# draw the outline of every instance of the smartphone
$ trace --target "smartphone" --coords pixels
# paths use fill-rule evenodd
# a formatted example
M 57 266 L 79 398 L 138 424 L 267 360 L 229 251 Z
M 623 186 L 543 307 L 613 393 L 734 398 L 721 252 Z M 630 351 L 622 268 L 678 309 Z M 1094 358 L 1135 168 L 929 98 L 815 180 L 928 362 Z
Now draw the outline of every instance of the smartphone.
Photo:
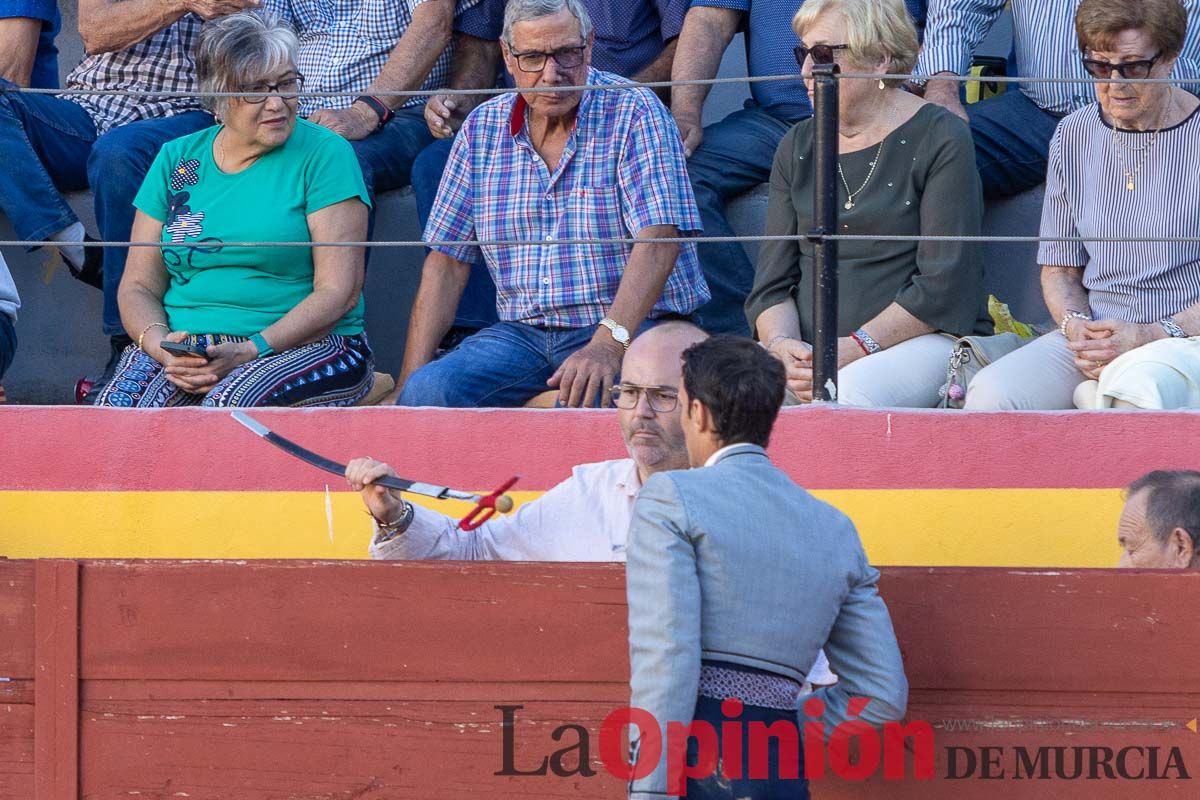
M 179 343 L 164 340 L 159 342 L 159 346 L 164 350 L 175 355 L 195 355 L 207 359 L 208 357 L 206 346 L 197 344 Z

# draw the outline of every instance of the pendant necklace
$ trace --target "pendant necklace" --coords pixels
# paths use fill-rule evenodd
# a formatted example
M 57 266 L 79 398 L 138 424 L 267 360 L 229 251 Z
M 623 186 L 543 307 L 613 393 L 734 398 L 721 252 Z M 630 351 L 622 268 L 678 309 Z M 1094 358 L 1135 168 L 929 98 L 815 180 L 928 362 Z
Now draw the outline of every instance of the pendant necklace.
M 838 174 L 846 190 L 847 199 L 843 206 L 845 210 L 851 210 L 855 207 L 854 198 L 861 194 L 871 179 L 878 165 L 884 144 L 891 131 L 889 131 L 880 142 L 876 150 L 875 156 L 870 163 L 870 168 L 865 179 L 856 191 L 852 191 L 845 177 L 840 160 L 838 164 Z M 894 104 L 890 111 L 888 121 L 892 122 L 897 114 Z
M 1172 104 L 1170 95 L 1160 112 L 1155 127 L 1146 143 L 1140 146 L 1134 146 L 1127 143 L 1119 133 L 1114 119 L 1111 130 L 1113 143 L 1120 168 L 1126 178 L 1126 189 L 1131 192 L 1136 189 L 1136 178 L 1146 161 L 1150 151 L 1156 142 L 1161 129 L 1166 110 Z M 1135 166 L 1131 171 L 1125 161 L 1123 150 L 1128 150 L 1141 153 Z

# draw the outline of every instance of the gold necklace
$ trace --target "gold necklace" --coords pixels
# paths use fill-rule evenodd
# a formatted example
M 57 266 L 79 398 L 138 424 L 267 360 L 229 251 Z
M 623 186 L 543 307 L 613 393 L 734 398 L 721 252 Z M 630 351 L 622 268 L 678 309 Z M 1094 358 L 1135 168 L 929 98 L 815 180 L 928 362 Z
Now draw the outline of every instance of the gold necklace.
M 1146 143 L 1140 147 L 1129 145 L 1119 133 L 1114 119 L 1111 130 L 1114 149 L 1118 159 L 1119 165 L 1126 179 L 1126 190 L 1132 192 L 1137 188 L 1135 179 L 1144 165 L 1151 149 L 1157 141 L 1167 109 L 1171 103 L 1171 96 L 1168 95 L 1167 101 L 1160 111 L 1156 121 L 1156 125 Z M 1136 165 L 1132 171 L 1128 168 L 1122 150 L 1127 149 L 1141 154 Z
M 838 164 L 838 174 L 847 192 L 847 199 L 844 205 L 845 210 L 851 210 L 855 207 L 854 198 L 862 193 L 871 179 L 880 159 L 882 149 L 887 137 L 891 132 L 890 130 L 879 143 L 874 159 L 870 163 L 870 168 L 865 179 L 856 191 L 851 191 L 843 171 L 840 158 Z M 889 114 L 888 123 L 893 122 L 896 115 L 896 109 L 893 104 Z

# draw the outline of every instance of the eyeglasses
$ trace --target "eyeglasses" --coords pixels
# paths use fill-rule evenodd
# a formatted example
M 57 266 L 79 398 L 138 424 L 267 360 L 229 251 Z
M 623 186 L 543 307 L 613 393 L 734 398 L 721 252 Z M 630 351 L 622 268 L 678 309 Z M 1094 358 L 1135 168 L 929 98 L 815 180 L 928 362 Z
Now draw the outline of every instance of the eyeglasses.
M 519 53 L 510 50 L 511 54 L 517 62 L 520 71 L 530 73 L 541 72 L 545 67 L 548 58 L 553 58 L 558 67 L 565 69 L 571 69 L 581 65 L 587 45 L 571 46 L 550 52 L 532 51 Z
M 296 99 L 303 87 L 303 76 L 298 75 L 282 79 L 277 84 L 261 83 L 240 87 L 240 90 L 249 93 L 254 93 L 240 98 L 245 102 L 251 104 L 260 104 L 266 101 L 270 95 L 275 94 L 285 101 Z
M 793 51 L 798 65 L 803 66 L 807 58 L 811 55 L 814 64 L 835 64 L 835 51 L 849 48 L 849 44 L 838 44 L 834 45 L 824 44 L 819 44 L 809 47 L 803 43 L 795 47 Z
M 617 408 L 628 410 L 635 409 L 639 402 L 640 396 L 644 393 L 650 407 L 654 412 L 663 413 L 673 411 L 678 405 L 678 390 L 673 387 L 663 386 L 642 386 L 634 384 L 623 383 L 612 386 L 611 393 L 612 402 Z
M 1081 64 L 1090 76 L 1099 79 L 1110 79 L 1115 70 L 1122 79 L 1144 79 L 1148 77 L 1154 65 L 1163 56 L 1161 51 L 1151 59 L 1113 63 L 1084 57 Z

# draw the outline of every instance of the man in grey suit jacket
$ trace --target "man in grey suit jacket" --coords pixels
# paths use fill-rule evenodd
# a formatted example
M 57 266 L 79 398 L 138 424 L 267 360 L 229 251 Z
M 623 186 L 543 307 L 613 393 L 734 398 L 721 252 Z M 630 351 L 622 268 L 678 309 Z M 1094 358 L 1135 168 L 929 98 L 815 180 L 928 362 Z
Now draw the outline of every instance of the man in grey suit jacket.
M 814 695 L 824 703 L 827 732 L 847 718 L 850 698 L 867 698 L 867 706 L 854 716 L 876 725 L 904 716 L 908 685 L 888 611 L 877 591 L 878 571 L 869 565 L 854 525 L 842 512 L 808 494 L 771 463 L 764 450 L 784 395 L 785 371 L 763 348 L 746 339 L 718 335 L 685 350 L 680 402 L 690 463 L 695 469 L 658 473 L 646 482 L 637 501 L 628 541 L 627 586 L 630 638 L 632 706 L 650 712 L 658 722 L 662 756 L 651 773 L 630 783 L 630 797 L 639 800 L 681 795 L 686 767 L 695 773 L 702 745 L 724 754 L 723 737 L 730 721 L 742 723 L 742 767 L 754 761 L 746 757 L 748 723 L 797 722 L 796 701 L 807 668 L 823 644 L 840 682 Z M 686 798 L 808 798 L 799 740 L 771 756 L 769 778 L 687 777 Z M 668 722 L 707 721 L 717 732 L 716 746 L 692 737 L 685 755 L 667 736 Z M 655 750 L 643 730 L 634 741 L 634 760 Z M 721 705 L 730 696 L 741 703 Z

